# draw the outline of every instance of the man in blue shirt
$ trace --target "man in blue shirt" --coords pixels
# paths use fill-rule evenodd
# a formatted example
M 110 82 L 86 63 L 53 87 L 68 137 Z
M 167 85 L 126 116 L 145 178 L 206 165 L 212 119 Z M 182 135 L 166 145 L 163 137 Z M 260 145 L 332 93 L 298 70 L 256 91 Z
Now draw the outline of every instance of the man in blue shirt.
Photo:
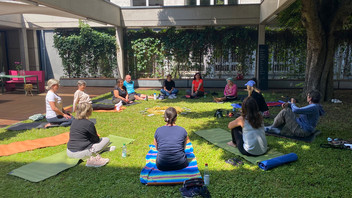
M 135 92 L 134 87 L 134 81 L 131 80 L 131 76 L 130 75 L 126 75 L 125 78 L 125 80 L 123 84 L 126 87 L 127 91 L 127 92 L 129 96 L 129 100 L 134 100 L 132 99 L 139 100 L 144 100 L 147 96 L 143 94 L 137 93 Z
M 320 117 L 325 113 L 322 107 L 319 103 L 321 97 L 318 91 L 312 90 L 307 95 L 307 101 L 309 105 L 300 108 L 296 106 L 296 100 L 292 97 L 290 103 L 284 103 L 282 106 L 283 108 L 277 116 L 275 117 L 274 122 L 270 127 L 266 127 L 266 131 L 274 132 L 280 134 L 291 136 L 304 137 L 311 135 L 314 131 Z M 296 114 L 300 115 L 297 118 Z

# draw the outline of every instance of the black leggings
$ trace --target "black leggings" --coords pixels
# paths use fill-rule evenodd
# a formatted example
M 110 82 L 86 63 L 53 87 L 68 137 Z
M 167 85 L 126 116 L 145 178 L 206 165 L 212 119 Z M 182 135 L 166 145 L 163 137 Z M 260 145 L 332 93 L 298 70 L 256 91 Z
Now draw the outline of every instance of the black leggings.
M 232 140 L 233 143 L 236 144 L 236 145 L 240 152 L 244 155 L 251 156 L 256 156 L 254 155 L 253 155 L 247 152 L 243 147 L 244 141 L 243 143 L 242 127 L 238 126 L 240 127 L 237 127 L 231 130 Z
M 185 162 L 179 165 L 175 166 L 170 166 L 168 163 L 167 165 L 159 162 L 157 158 L 156 163 L 156 165 L 159 170 L 164 171 L 168 171 L 179 170 L 187 167 L 188 166 L 188 162 L 186 159 Z

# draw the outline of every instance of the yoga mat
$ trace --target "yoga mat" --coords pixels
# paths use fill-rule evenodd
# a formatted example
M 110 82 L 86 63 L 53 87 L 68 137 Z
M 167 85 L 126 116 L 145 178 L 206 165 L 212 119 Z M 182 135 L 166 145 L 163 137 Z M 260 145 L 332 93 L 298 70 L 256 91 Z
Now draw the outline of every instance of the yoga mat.
M 271 107 L 280 106 L 284 103 L 279 101 L 277 102 L 268 102 L 266 103 L 268 107 Z
M 142 170 L 140 174 L 140 183 L 148 185 L 167 185 L 182 184 L 186 180 L 193 178 L 201 178 L 201 175 L 199 171 L 196 158 L 193 152 L 193 147 L 191 142 L 187 143 L 185 151 L 189 164 L 186 168 L 178 170 L 172 171 L 160 171 L 156 166 L 156 159 L 158 151 L 156 149 L 155 145 L 149 145 L 150 149 L 146 156 L 146 165 Z
M 57 174 L 69 168 L 76 166 L 80 160 L 80 159 L 67 158 L 66 150 L 56 154 L 36 161 L 18 168 L 10 172 L 9 174 L 15 176 L 25 179 L 32 182 L 38 182 L 44 180 Z M 111 142 L 111 146 L 122 147 L 124 143 L 125 145 L 130 143 L 134 140 L 127 138 L 111 135 L 108 136 Z
M 295 140 L 302 141 L 309 143 L 313 142 L 318 135 L 322 133 L 320 132 L 322 131 L 316 130 L 309 136 L 305 137 L 297 137 L 289 136 L 281 134 L 278 134 L 273 132 L 267 131 L 264 133 L 268 136 L 272 136 L 284 138 Z
M 273 149 L 270 149 L 266 154 L 259 156 L 249 156 L 241 154 L 239 150 L 237 148 L 227 145 L 227 141 L 228 142 L 232 140 L 230 132 L 220 128 L 212 128 L 214 129 L 209 129 L 197 131 L 195 133 L 208 141 L 213 144 L 230 152 L 234 154 L 242 157 L 248 161 L 253 164 L 255 164 L 259 162 L 277 157 L 283 155 L 283 153 L 281 153 Z
M 36 149 L 41 148 L 55 146 L 67 143 L 69 139 L 69 132 L 66 132 L 55 136 L 37 139 L 17 142 L 12 143 L 5 145 L 0 145 L 0 156 L 6 156 L 18 153 Z
M 134 141 L 134 139 L 131 139 L 123 137 L 113 135 L 109 135 L 108 138 L 110 139 L 111 145 L 109 146 L 117 146 L 115 147 L 119 148 L 123 146 L 123 144 L 127 144 L 126 145 Z
M 298 156 L 294 153 L 289 153 L 291 154 L 288 154 L 278 157 L 268 160 L 263 161 L 258 164 L 259 168 L 260 168 L 266 171 L 267 170 L 271 169 L 284 164 L 292 162 L 298 160 Z
M 18 123 L 7 128 L 6 130 L 12 131 L 29 130 L 35 128 L 44 128 L 45 125 L 49 123 L 47 122 L 33 122 L 31 123 Z M 53 124 L 50 126 L 46 128 L 50 128 L 55 127 L 59 127 L 61 126 L 57 124 Z M 96 119 L 88 119 L 91 121 L 95 124 L 96 124 Z
M 61 172 L 72 167 L 76 166 L 80 160 L 80 159 L 67 158 L 66 150 L 61 152 L 47 157 L 36 161 L 18 168 L 7 174 L 11 175 L 16 176 L 29 181 L 34 182 L 39 182 L 55 175 L 56 175 Z

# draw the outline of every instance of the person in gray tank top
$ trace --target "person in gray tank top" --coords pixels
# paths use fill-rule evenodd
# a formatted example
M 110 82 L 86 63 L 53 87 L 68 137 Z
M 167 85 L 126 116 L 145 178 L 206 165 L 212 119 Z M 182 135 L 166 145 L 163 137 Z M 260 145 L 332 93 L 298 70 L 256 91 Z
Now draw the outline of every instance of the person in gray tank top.
M 265 131 L 263 123 L 263 118 L 256 101 L 253 97 L 247 97 L 242 104 L 242 115 L 233 121 L 228 124 L 228 128 L 231 129 L 232 141 L 228 142 L 228 145 L 235 147 L 237 147 L 242 154 L 252 156 L 257 156 L 265 154 L 267 151 L 267 143 L 265 135 Z

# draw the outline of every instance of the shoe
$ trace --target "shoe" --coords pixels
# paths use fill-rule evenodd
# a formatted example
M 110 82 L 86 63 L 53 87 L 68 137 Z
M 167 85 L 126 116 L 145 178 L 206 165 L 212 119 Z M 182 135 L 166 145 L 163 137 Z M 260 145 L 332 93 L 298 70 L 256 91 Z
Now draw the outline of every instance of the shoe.
M 100 157 L 102 156 L 98 155 L 94 157 L 92 156 L 87 160 L 86 165 L 88 167 L 101 167 L 105 165 L 109 162 L 109 159 L 107 158 L 102 158 Z
M 172 95 L 169 95 L 168 98 L 170 99 L 174 99 Z
M 120 103 L 115 104 L 116 111 L 119 111 L 122 105 L 122 101 L 118 102 Z
M 173 99 L 176 99 L 178 97 L 174 94 L 172 94 Z
M 109 150 L 110 152 L 116 150 L 116 146 L 113 146 L 109 147 Z

